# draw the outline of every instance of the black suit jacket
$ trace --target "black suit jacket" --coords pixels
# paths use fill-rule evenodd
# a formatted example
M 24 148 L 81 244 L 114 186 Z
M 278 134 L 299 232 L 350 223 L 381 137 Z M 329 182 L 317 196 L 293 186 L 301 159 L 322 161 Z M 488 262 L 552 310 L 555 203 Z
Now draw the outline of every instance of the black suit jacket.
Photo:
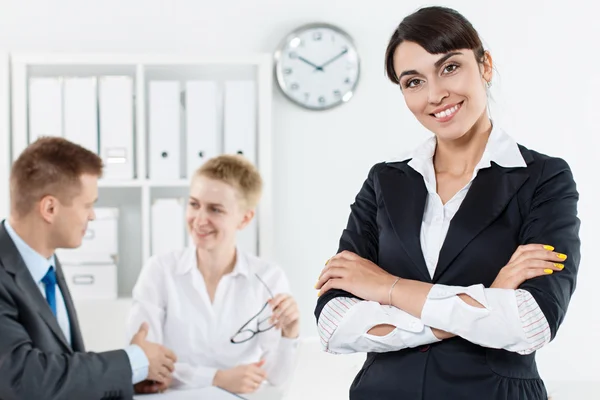
M 133 395 L 131 366 L 126 352 L 122 350 L 100 353 L 86 353 L 74 306 L 58 260 L 56 266 L 57 282 L 64 298 L 71 326 L 72 347 L 67 341 L 56 319 L 25 264 L 2 222 L 0 226 L 0 400 L 28 400 L 131 399 Z
M 578 193 L 570 170 L 565 160 L 549 157 L 519 146 L 527 168 L 505 168 L 493 163 L 491 168 L 480 170 L 460 208 L 451 222 L 433 278 L 429 275 L 420 244 L 420 232 L 427 192 L 422 176 L 404 162 L 378 164 L 374 166 L 352 206 L 347 226 L 342 235 L 338 251 L 348 250 L 370 260 L 392 274 L 404 278 L 439 284 L 465 286 L 481 283 L 488 288 L 519 245 L 533 243 L 553 245 L 557 251 L 568 255 L 563 271 L 526 281 L 519 287 L 530 292 L 539 305 L 549 324 L 553 340 L 564 318 L 571 296 L 575 289 L 580 256 L 579 221 L 577 214 Z M 546 390 L 537 370 L 534 354 L 526 355 L 478 346 L 458 337 L 426 346 L 387 353 L 369 353 L 350 390 L 350 399 L 390 399 L 533 400 L 547 400 Z M 331 290 L 320 297 L 315 310 L 317 320 L 325 304 L 337 296 L 353 296 L 341 290 Z

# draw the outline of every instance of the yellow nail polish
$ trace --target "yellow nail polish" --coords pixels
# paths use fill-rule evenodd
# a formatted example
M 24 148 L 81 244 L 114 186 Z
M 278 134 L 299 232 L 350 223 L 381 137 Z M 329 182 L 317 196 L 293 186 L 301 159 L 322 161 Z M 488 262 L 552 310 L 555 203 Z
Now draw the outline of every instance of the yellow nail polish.
M 317 291 L 317 295 L 319 298 L 321 294 L 320 290 L 318 293 Z
M 543 245 L 544 249 L 551 251 L 555 250 L 554 249 L 554 247 L 549 245 L 544 245 L 544 247 Z
M 567 255 L 561 253 L 557 253 L 557 257 L 563 260 L 565 260 L 567 257 Z
M 549 269 L 544 269 L 544 272 L 547 274 L 552 274 L 553 272 L 553 270 Z
M 564 268 L 564 264 L 556 263 L 553 265 L 558 268 L 559 268 L 559 270 L 565 269 Z

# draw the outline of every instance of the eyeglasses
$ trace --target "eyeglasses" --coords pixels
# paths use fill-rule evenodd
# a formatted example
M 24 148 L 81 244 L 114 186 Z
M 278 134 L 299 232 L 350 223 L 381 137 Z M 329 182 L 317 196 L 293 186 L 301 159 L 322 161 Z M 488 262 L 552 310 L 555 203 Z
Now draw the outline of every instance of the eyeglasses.
M 250 340 L 255 336 L 260 333 L 266 332 L 275 327 L 275 325 L 270 323 L 269 321 L 272 316 L 270 312 L 268 300 L 260 310 L 253 316 L 230 338 L 230 342 L 234 344 L 238 344 L 246 342 Z M 255 276 L 262 283 L 269 293 L 271 300 L 274 297 L 270 289 L 260 277 L 256 273 Z

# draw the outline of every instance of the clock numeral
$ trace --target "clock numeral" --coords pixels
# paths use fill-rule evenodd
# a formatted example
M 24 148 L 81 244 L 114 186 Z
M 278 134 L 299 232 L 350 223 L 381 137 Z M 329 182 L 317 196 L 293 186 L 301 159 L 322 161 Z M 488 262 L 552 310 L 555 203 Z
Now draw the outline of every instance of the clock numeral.
M 351 80 L 348 76 L 344 81 L 345 84 L 351 84 Z
M 309 97 L 310 97 L 310 93 L 306 92 L 304 93 L 305 101 L 308 101 Z
M 322 40 L 322 33 L 317 31 L 313 33 L 313 40 L 318 41 Z
M 333 93 L 336 98 L 341 98 L 341 92 L 339 90 L 335 90 Z
M 283 72 L 284 72 L 285 75 L 288 75 L 292 74 L 293 71 L 292 68 L 285 68 Z
M 291 85 L 291 89 L 294 90 L 298 90 L 299 88 L 299 87 L 298 83 L 292 83 Z
M 290 51 L 289 56 L 292 59 L 296 59 L 298 58 L 298 54 L 295 52 L 291 52 Z
M 320 96 L 318 99 L 318 102 L 321 104 L 325 104 L 326 100 L 324 96 Z

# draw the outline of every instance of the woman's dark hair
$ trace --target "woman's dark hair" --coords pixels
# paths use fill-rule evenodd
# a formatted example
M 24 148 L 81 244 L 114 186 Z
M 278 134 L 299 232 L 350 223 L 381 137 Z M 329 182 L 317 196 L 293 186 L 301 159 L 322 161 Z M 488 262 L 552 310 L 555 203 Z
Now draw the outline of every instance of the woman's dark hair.
M 394 84 L 400 84 L 394 68 L 393 61 L 394 53 L 398 46 L 405 41 L 410 41 L 418 44 L 431 54 L 442 54 L 461 49 L 468 49 L 473 50 L 477 61 L 482 63 L 484 59 L 484 49 L 478 33 L 467 19 L 457 11 L 445 7 L 436 6 L 423 8 L 404 18 L 390 39 L 385 55 L 386 71 L 388 77 Z

